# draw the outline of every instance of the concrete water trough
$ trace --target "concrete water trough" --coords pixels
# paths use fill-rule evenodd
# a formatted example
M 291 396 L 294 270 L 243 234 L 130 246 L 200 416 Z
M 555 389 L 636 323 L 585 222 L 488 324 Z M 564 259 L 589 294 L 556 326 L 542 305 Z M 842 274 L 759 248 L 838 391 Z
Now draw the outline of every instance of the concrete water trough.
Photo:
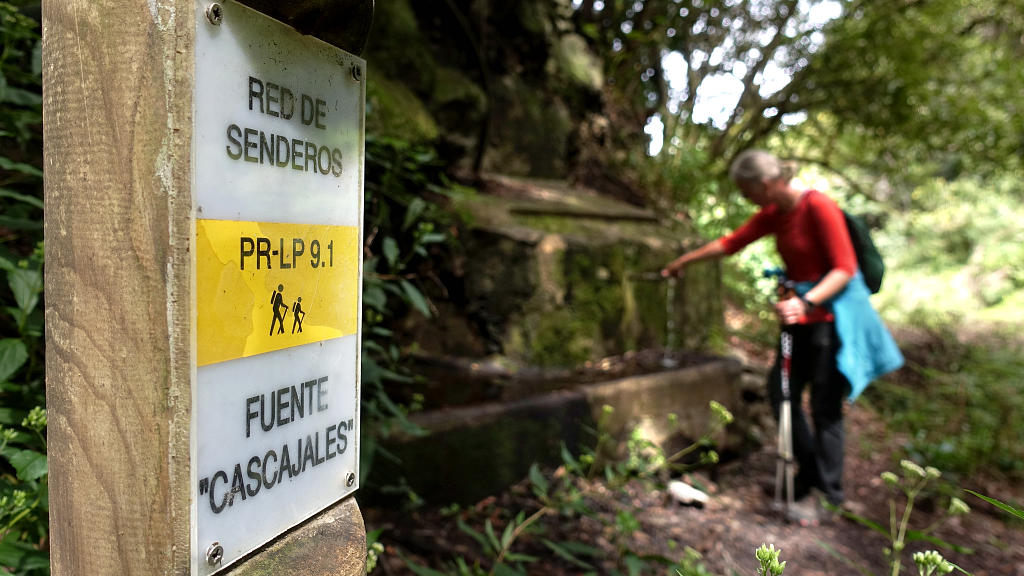
M 428 433 L 422 436 L 395 435 L 383 446 L 400 460 L 400 465 L 379 457 L 373 466 L 371 484 L 396 483 L 403 477 L 411 489 L 432 503 L 473 502 L 500 491 L 524 478 L 533 462 L 554 467 L 560 463 L 563 444 L 575 453 L 580 446 L 594 446 L 595 440 L 592 432 L 606 404 L 615 410 L 604 422 L 604 430 L 623 443 L 635 429 L 668 450 L 685 445 L 704 434 L 712 417 L 709 404 L 713 399 L 735 413 L 741 406 L 741 365 L 737 360 L 708 356 L 691 356 L 674 367 L 667 361 L 660 371 L 630 375 L 599 381 L 565 385 L 558 389 L 523 396 L 514 391 L 496 394 L 494 400 L 424 411 L 409 418 Z M 715 439 L 720 450 L 738 447 L 743 437 L 725 432 Z M 523 390 L 507 382 L 499 387 Z M 676 414 L 676 424 L 670 424 L 669 414 Z

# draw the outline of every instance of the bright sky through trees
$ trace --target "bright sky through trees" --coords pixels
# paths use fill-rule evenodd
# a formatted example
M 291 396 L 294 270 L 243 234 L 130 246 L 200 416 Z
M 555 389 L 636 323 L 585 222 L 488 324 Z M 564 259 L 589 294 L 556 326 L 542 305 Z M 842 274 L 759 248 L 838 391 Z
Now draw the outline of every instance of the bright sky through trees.
M 697 88 L 696 103 L 690 121 L 696 124 L 711 124 L 718 128 L 723 128 L 734 111 L 744 89 L 743 78 L 748 71 L 745 63 L 736 61 L 730 72 L 724 72 L 705 77 Z M 841 15 L 842 7 L 839 1 L 812 3 L 802 0 L 797 8 L 807 17 L 804 26 L 799 30 L 787 31 L 787 35 L 808 34 L 813 46 L 820 47 L 825 39 L 820 30 L 825 24 Z M 668 109 L 673 113 L 679 113 L 679 103 L 688 89 L 688 60 L 676 50 L 664 54 L 661 63 L 670 87 L 670 98 Z M 756 79 L 762 96 L 768 96 L 784 88 L 790 81 L 790 75 L 772 60 Z M 664 122 L 659 114 L 653 114 L 643 131 L 650 136 L 649 154 L 655 156 L 662 150 L 664 135 Z M 698 51 L 695 55 L 698 60 L 714 65 L 721 63 L 722 49 L 717 49 L 709 55 Z M 783 117 L 783 123 L 792 125 L 803 121 L 805 113 L 797 113 Z

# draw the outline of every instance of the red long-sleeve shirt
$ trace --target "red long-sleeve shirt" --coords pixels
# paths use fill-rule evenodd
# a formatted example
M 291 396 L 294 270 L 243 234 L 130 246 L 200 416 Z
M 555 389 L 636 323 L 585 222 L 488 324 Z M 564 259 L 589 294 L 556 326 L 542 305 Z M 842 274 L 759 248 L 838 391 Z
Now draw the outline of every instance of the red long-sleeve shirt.
M 794 208 L 787 213 L 774 204 L 763 208 L 736 230 L 720 239 L 725 252 L 731 255 L 753 242 L 769 234 L 775 235 L 777 249 L 785 264 L 788 278 L 798 282 L 816 282 L 833 269 L 839 269 L 851 275 L 855 274 L 857 269 L 856 257 L 842 212 L 836 203 L 826 195 L 811 189 L 803 194 Z

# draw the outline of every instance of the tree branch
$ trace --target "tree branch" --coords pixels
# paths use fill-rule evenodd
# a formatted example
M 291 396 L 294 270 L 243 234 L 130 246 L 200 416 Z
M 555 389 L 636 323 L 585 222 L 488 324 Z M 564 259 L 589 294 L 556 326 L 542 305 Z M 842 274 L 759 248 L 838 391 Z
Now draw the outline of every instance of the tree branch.
M 880 201 L 872 195 L 868 193 L 850 177 L 843 172 L 831 165 L 828 161 L 821 159 L 802 156 L 787 156 L 786 159 L 804 163 L 808 163 L 817 165 L 829 171 L 838 176 L 847 183 L 848 186 L 857 194 L 876 202 Z

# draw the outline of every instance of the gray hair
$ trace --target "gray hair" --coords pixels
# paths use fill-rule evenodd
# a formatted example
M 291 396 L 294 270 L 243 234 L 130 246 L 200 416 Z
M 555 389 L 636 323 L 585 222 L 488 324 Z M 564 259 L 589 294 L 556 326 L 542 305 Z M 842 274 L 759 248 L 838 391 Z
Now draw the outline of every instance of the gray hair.
M 782 180 L 788 182 L 794 177 L 797 171 L 797 166 L 795 162 L 782 160 L 767 151 L 758 149 L 749 149 L 739 154 L 732 163 L 729 170 L 729 176 L 732 181 L 738 183 Z

